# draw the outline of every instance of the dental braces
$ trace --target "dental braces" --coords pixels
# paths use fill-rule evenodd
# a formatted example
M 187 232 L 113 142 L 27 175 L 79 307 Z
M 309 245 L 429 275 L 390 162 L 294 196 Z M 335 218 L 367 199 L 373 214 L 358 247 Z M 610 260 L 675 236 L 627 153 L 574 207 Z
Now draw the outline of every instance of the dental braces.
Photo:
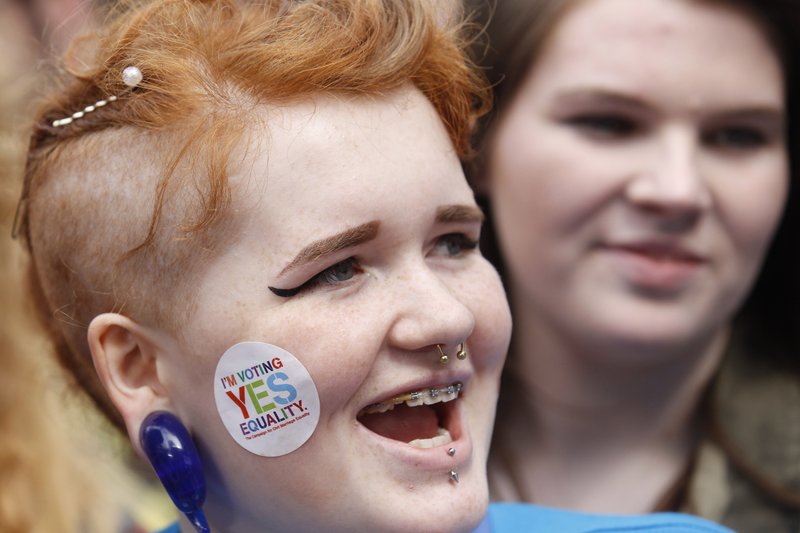
M 453 394 L 460 393 L 463 388 L 463 384 L 459 382 L 438 389 L 432 388 L 426 391 L 414 391 L 403 395 L 397 396 L 388 401 L 391 403 L 398 404 L 408 401 L 413 401 L 422 398 L 427 394 L 431 398 L 435 398 L 439 396 L 439 394 Z
M 433 399 L 437 398 L 440 395 L 447 395 L 454 396 L 460 393 L 463 389 L 463 385 L 460 381 L 447 386 L 439 388 L 435 388 L 419 391 L 413 391 L 402 395 L 396 396 L 386 401 L 370 405 L 363 410 L 367 413 L 373 413 L 382 412 L 392 408 L 396 405 L 411 401 L 416 401 L 427 397 Z

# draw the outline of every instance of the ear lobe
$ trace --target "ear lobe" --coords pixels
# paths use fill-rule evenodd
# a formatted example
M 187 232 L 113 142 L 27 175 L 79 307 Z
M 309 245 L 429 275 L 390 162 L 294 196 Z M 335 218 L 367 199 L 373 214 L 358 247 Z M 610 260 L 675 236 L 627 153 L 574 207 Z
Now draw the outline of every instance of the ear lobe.
M 96 369 L 100 379 L 111 400 L 124 419 L 131 441 L 139 451 L 139 429 L 144 418 L 150 413 L 157 410 L 169 410 L 170 406 L 166 390 L 159 376 L 158 365 L 159 354 L 162 348 L 153 331 L 122 315 L 113 313 L 105 313 L 94 318 L 88 327 L 88 342 Z

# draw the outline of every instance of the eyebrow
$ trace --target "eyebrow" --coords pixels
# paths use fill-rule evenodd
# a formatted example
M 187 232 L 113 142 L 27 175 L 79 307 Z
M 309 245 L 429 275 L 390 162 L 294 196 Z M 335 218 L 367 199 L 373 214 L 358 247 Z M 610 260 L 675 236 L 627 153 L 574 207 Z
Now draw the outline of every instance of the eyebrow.
M 648 103 L 644 100 L 634 96 L 603 89 L 580 89 L 562 92 L 556 96 L 556 102 L 560 104 L 601 104 L 634 107 L 648 107 Z
M 481 223 L 485 220 L 485 216 L 482 210 L 478 207 L 474 205 L 450 205 L 439 207 L 436 212 L 435 221 L 441 223 Z
M 648 109 L 653 108 L 648 101 L 635 96 L 604 89 L 582 89 L 571 91 L 567 91 L 557 95 L 556 100 L 557 104 L 565 105 L 578 105 L 597 104 L 631 108 Z M 726 119 L 732 119 L 762 121 L 779 128 L 784 127 L 786 110 L 781 106 L 777 106 L 767 103 L 744 103 L 739 106 L 734 106 L 730 108 L 725 107 L 718 109 L 709 109 L 703 112 L 704 115 Z
M 280 273 L 279 275 L 283 275 L 288 271 L 297 267 L 338 251 L 367 242 L 377 237 L 380 221 L 371 221 L 364 224 L 351 228 L 329 237 L 317 241 L 303 248 Z
M 755 107 L 719 113 L 717 119 L 721 121 L 729 120 L 734 121 L 741 121 L 757 123 L 775 133 L 782 132 L 786 130 L 786 111 L 782 109 L 771 107 Z
M 371 221 L 366 223 L 346 230 L 339 233 L 314 242 L 301 250 L 280 272 L 279 276 L 301 265 L 318 260 L 323 257 L 347 248 L 368 242 L 376 238 L 380 225 L 380 221 Z M 466 205 L 451 205 L 439 207 L 436 212 L 435 217 L 436 222 L 443 223 L 482 223 L 486 217 L 478 206 Z

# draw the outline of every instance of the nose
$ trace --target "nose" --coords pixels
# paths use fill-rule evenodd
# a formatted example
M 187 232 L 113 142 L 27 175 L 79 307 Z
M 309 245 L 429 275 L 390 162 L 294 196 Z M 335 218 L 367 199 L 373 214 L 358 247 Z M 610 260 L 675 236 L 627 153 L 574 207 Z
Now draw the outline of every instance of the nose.
M 698 138 L 688 128 L 683 130 L 677 129 L 665 132 L 642 161 L 640 167 L 627 185 L 626 196 L 629 202 L 639 210 L 657 218 L 668 228 L 683 229 L 694 224 L 703 212 L 710 207 L 713 201 L 700 165 L 701 149 Z
M 392 321 L 388 334 L 388 340 L 392 347 L 409 352 L 423 352 L 431 357 L 439 357 L 437 343 L 445 353 L 455 356 L 459 344 L 466 341 L 475 328 L 475 316 L 464 300 L 469 291 L 459 291 L 457 282 L 448 283 L 441 274 L 430 268 L 424 262 L 412 270 L 406 269 L 403 274 L 392 279 L 392 288 L 388 293 L 387 305 L 391 307 Z

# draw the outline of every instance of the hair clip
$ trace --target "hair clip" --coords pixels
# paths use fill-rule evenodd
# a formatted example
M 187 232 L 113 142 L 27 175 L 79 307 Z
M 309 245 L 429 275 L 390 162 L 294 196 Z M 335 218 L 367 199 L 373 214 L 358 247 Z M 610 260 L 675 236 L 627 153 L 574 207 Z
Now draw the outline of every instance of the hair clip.
M 105 99 L 99 100 L 93 104 L 85 107 L 82 111 L 78 111 L 67 117 L 53 121 L 51 126 L 55 128 L 71 124 L 73 121 L 81 118 L 97 109 L 117 100 L 119 96 L 113 95 Z M 135 88 L 142 81 L 143 77 L 141 70 L 135 66 L 129 66 L 122 70 L 122 80 L 125 85 L 131 89 Z

